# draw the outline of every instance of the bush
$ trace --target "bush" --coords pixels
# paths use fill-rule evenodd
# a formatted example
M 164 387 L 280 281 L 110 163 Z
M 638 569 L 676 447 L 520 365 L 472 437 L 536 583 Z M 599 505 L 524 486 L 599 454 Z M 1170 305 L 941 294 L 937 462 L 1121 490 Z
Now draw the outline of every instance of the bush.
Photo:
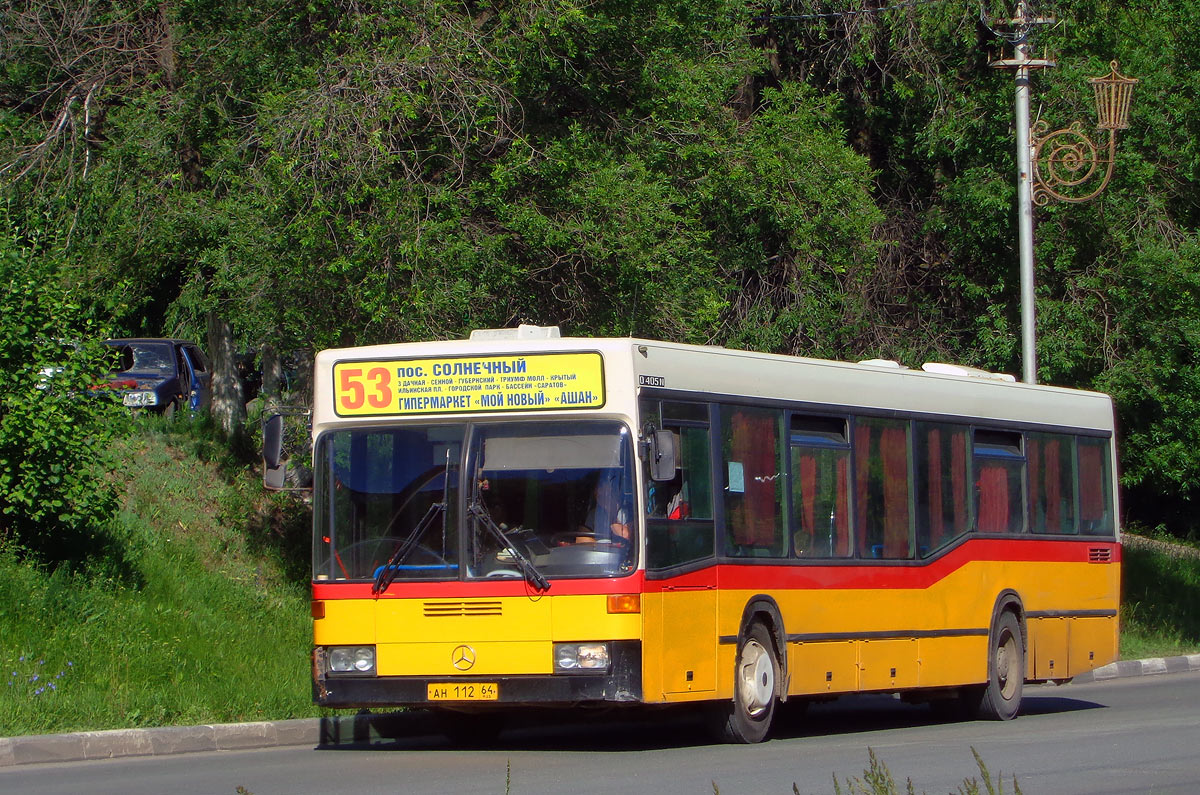
M 112 402 L 96 395 L 93 388 L 104 372 L 104 348 L 98 341 L 105 336 L 59 278 L 54 260 L 34 242 L 22 241 L 10 228 L 0 229 L 0 539 L 16 545 L 26 554 L 47 563 L 83 560 L 103 544 L 117 504 L 114 485 L 106 479 L 104 462 L 116 412 Z

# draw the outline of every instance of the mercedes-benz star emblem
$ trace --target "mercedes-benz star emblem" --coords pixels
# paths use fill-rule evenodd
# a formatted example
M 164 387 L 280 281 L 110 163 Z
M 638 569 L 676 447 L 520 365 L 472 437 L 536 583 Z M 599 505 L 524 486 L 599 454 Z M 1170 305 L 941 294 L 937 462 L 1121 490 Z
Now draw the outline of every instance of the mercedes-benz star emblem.
M 471 669 L 475 663 L 476 659 L 475 651 L 469 646 L 465 645 L 459 645 L 452 650 L 451 657 L 452 665 L 457 669 L 463 671 Z

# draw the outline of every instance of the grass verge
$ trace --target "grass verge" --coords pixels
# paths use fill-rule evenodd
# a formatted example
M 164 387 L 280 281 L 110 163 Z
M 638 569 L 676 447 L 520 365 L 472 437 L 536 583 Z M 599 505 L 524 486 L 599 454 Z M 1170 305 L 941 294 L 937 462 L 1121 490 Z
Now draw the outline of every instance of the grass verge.
M 226 459 L 202 455 L 208 428 L 146 422 L 116 444 L 114 477 L 123 482 L 125 500 L 115 530 L 117 557 L 74 571 L 62 567 L 52 572 L 22 563 L 11 548 L 0 551 L 0 736 L 82 730 L 288 718 L 319 714 L 310 699 L 307 655 L 311 638 L 306 577 L 295 578 L 294 547 L 307 544 L 306 521 L 289 521 L 289 508 L 263 494 L 253 472 Z M 305 540 L 293 538 L 300 524 Z
M 1120 640 L 1120 655 L 1123 660 L 1197 653 L 1200 648 L 1200 548 L 1170 539 L 1127 535 L 1123 551 L 1122 630 Z

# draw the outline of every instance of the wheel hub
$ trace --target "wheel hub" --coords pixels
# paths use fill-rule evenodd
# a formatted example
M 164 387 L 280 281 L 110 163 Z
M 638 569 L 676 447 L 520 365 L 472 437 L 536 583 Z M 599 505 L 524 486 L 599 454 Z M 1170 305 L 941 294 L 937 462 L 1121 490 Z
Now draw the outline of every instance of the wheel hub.
M 743 703 L 751 716 L 756 716 L 764 712 L 769 706 L 774 695 L 775 685 L 775 672 L 770 656 L 764 648 L 756 641 L 750 641 L 745 646 L 742 653 L 742 664 L 740 668 L 739 685 Z

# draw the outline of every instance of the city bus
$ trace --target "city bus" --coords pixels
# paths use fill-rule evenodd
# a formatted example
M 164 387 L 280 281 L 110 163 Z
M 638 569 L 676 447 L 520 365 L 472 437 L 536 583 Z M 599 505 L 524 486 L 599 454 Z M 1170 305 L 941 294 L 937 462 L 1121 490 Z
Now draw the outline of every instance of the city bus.
M 326 350 L 316 355 L 311 423 L 313 511 L 313 691 L 316 704 L 336 708 L 427 708 L 444 717 L 451 736 L 481 737 L 499 730 L 505 715 L 522 708 L 692 704 L 724 741 L 763 741 L 780 706 L 858 693 L 891 693 L 938 708 L 1005 721 L 1018 715 L 1024 684 L 1065 681 L 1117 658 L 1120 557 L 1113 403 L 1104 394 L 1014 382 L 1013 377 L 934 362 L 913 370 L 890 361 L 840 362 L 639 339 L 563 337 L 555 326 L 473 331 L 469 339 Z M 280 467 L 277 434 L 268 434 L 267 464 Z

